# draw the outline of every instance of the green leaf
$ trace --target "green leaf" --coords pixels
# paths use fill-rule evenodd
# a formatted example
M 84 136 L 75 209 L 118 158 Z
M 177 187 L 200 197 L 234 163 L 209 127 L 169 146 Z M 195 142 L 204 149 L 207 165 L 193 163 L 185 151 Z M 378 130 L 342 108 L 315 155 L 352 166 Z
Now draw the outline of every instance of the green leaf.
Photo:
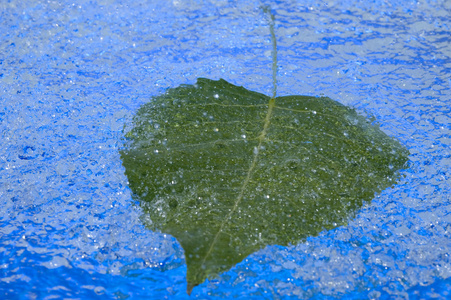
M 399 143 L 351 109 L 325 97 L 293 96 L 272 98 L 220 80 L 199 79 L 195 85 L 185 85 L 171 89 L 141 107 L 134 118 L 134 127 L 127 135 L 128 140 L 121 155 L 131 189 L 152 221 L 145 224 L 151 229 L 170 234 L 178 240 L 184 249 L 187 266 L 188 293 L 197 285 L 229 269 L 252 253 L 268 245 L 283 245 L 296 244 L 308 237 L 345 224 L 364 203 L 370 201 L 376 193 L 394 184 L 399 177 L 399 170 L 406 167 L 408 151 Z

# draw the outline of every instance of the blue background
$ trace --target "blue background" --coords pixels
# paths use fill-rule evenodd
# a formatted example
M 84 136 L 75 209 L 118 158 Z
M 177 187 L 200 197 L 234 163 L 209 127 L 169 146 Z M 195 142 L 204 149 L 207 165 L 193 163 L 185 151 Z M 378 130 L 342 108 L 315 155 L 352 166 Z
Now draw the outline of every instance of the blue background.
M 451 297 L 451 78 L 451 2 L 446 0 L 428 1 L 360 1 L 356 0 L 312 1 L 136 1 L 36 1 L 2 0 L 0 7 L 0 298 L 5 299 L 103 298 L 110 299 L 187 299 L 183 251 L 175 239 L 162 233 L 147 230 L 140 221 L 141 211 L 133 202 L 118 152 L 122 144 L 123 132 L 129 129 L 131 119 L 139 106 L 168 88 L 195 81 L 197 77 L 220 78 L 255 91 L 271 95 L 271 41 L 266 17 L 259 6 L 269 4 L 276 17 L 276 33 L 279 49 L 278 95 L 325 95 L 374 118 L 388 135 L 398 138 L 410 151 L 411 166 L 399 184 L 380 193 L 345 227 L 326 232 L 289 247 L 271 246 L 251 255 L 228 272 L 195 288 L 191 297 L 199 299 L 233 298 L 262 299 L 332 298 L 365 299 L 382 298 L 411 299 Z

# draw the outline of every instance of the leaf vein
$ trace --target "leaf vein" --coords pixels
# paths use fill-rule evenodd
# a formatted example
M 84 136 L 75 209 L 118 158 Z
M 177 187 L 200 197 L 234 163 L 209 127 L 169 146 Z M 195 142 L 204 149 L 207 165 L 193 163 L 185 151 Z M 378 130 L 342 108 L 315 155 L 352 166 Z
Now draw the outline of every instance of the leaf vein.
M 273 109 L 275 105 L 275 99 L 271 98 L 269 102 L 268 109 L 265 119 L 262 132 L 259 136 L 259 143 L 254 154 L 251 165 L 249 169 L 245 180 L 244 181 L 239 194 L 235 202 L 234 206 L 224 219 L 209 248 L 209 249 L 203 259 L 201 265 L 204 265 L 206 260 L 212 251 L 213 248 L 218 239 L 219 235 L 223 232 L 223 229 L 230 219 L 233 213 L 235 212 L 244 196 L 245 191 L 251 180 L 254 171 L 257 165 L 257 162 L 261 147 L 265 139 L 266 134 L 268 130 Z

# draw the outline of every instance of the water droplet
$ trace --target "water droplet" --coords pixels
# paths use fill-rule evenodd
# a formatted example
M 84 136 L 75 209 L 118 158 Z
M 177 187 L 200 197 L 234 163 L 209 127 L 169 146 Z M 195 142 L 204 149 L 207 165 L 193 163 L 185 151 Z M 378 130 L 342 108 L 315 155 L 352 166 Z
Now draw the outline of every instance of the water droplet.
M 35 147 L 31 146 L 27 146 L 23 147 L 23 152 L 17 156 L 23 160 L 29 160 L 37 158 L 39 156 L 37 152 Z
M 245 136 L 244 134 L 240 136 L 244 139 L 246 139 L 246 135 Z
M 155 122 L 154 127 L 155 129 L 159 129 L 160 125 L 156 123 Z
M 220 97 L 218 96 L 220 95 L 216 94 L 215 93 L 214 98 L 218 99 Z
M 157 150 L 158 149 L 154 150 L 154 153 L 158 154 L 160 152 Z
M 218 132 L 220 130 L 217 128 L 212 129 L 215 131 L 213 132 Z

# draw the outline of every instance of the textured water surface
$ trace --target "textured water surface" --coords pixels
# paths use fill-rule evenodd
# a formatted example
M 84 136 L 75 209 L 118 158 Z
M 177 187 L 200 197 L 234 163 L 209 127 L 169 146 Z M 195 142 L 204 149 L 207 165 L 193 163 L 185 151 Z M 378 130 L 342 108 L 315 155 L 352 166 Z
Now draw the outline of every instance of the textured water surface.
M 132 200 L 119 155 L 123 134 L 138 107 L 167 88 L 194 82 L 199 77 L 224 80 L 270 96 L 272 89 L 271 66 L 271 44 L 268 26 L 259 1 L 243 1 L 237 4 L 224 1 L 75 1 L 12 1 L 0 2 L 0 205 L 0 294 L 2 298 L 21 299 L 84 298 L 139 299 L 151 296 L 158 298 L 187 298 L 183 250 L 173 237 L 145 229 L 140 220 L 141 210 Z M 411 166 L 399 184 L 382 192 L 347 225 L 288 247 L 270 246 L 250 256 L 217 279 L 211 280 L 194 289 L 191 298 L 346 298 L 350 299 L 450 297 L 451 289 L 451 124 L 451 46 L 450 1 L 344 1 L 265 1 L 275 14 L 279 53 L 278 95 L 325 95 L 374 118 L 384 132 L 399 139 L 410 151 Z

